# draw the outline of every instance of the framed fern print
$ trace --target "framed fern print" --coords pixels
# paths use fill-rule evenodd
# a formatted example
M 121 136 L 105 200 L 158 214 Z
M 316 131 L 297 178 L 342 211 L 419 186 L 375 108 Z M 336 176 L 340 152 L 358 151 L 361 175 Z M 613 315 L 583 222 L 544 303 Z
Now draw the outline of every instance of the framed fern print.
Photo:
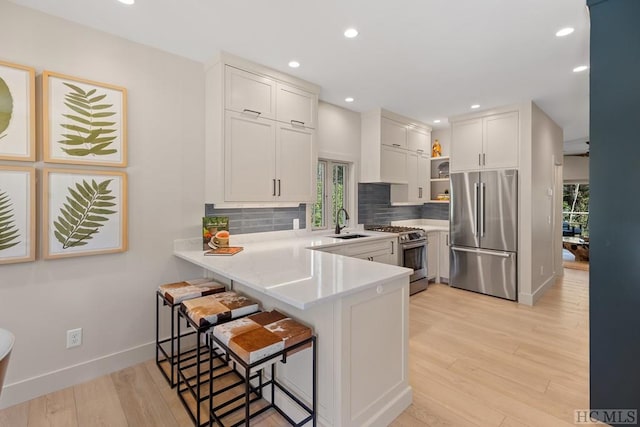
M 33 68 L 0 61 L 0 160 L 35 161 L 36 156 L 35 149 L 36 134 L 35 129 L 35 72 Z
M 35 260 L 35 169 L 30 167 L 22 167 L 0 166 L 0 264 L 26 262 Z
M 43 150 L 45 162 L 120 167 L 127 167 L 126 146 L 126 103 L 127 93 L 125 88 L 45 71 L 43 75 Z
M 44 259 L 50 259 L 120 252 L 127 251 L 127 177 L 124 172 L 110 171 L 58 169 L 44 169 L 43 204 L 43 221 Z

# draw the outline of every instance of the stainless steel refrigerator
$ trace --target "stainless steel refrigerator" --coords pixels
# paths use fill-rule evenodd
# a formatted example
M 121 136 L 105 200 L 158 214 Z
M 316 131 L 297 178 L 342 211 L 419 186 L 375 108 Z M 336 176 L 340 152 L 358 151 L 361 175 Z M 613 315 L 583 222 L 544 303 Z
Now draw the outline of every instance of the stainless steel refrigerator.
M 450 286 L 512 300 L 517 300 L 517 281 L 518 189 L 517 170 L 502 170 L 498 171 L 456 173 L 451 175 L 450 230 Z

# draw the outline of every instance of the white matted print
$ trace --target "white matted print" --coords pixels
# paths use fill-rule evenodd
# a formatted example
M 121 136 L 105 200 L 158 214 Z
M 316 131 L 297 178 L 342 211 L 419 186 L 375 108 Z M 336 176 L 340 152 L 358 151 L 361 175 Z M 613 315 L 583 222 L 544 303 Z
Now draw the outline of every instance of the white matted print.
M 125 172 L 88 170 L 44 169 L 43 203 L 44 207 L 43 215 L 44 255 L 47 259 L 101 254 L 127 251 L 127 178 Z
M 20 167 L 0 166 L 0 264 L 15 263 L 33 261 L 35 256 L 35 169 L 28 167 Z
M 32 68 L 0 61 L 0 159 L 24 161 L 35 161 L 35 72 Z
M 127 166 L 126 149 L 126 99 L 127 93 L 125 88 L 45 71 L 43 75 L 43 150 L 44 162 L 123 167 Z

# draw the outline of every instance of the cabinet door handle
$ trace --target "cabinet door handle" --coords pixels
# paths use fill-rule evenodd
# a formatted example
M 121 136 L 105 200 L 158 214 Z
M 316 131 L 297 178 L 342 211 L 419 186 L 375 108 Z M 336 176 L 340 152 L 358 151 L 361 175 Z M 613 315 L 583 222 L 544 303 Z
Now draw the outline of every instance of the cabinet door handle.
M 391 253 L 393 256 L 394 252 L 394 241 L 391 241 Z
M 446 239 L 446 246 L 449 246 L 449 234 L 447 234 L 445 235 Z
M 392 146 L 398 147 L 402 147 L 401 146 L 400 144 L 393 143 Z
M 278 196 L 281 196 L 281 180 L 279 179 L 277 180 L 278 184 Z
M 483 165 L 486 165 L 486 153 L 483 153 L 482 155 L 483 161 Z
M 251 113 L 256 115 L 256 117 L 260 116 L 261 114 L 261 112 L 255 110 L 247 109 L 243 109 L 243 113 Z
M 273 194 L 271 195 L 276 196 L 276 179 L 273 179 Z
M 290 121 L 293 126 L 297 125 L 300 126 L 304 127 L 305 123 L 305 122 L 297 120 L 293 120 L 293 119 Z
M 481 153 L 479 153 L 478 156 L 478 165 L 480 166 L 482 165 L 481 160 Z
M 422 153 L 425 151 L 422 149 L 418 149 L 417 151 L 418 153 Z

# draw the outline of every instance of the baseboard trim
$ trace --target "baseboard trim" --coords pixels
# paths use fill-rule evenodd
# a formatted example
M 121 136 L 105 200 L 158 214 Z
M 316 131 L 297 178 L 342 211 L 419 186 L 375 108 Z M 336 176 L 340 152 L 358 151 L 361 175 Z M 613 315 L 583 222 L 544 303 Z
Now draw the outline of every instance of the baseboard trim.
M 397 417 L 412 404 L 413 392 L 412 387 L 408 386 L 401 392 L 397 395 L 386 404 L 382 406 L 378 412 L 377 412 L 363 424 L 363 426 L 372 427 L 384 427 L 390 425 L 393 421 Z
M 518 298 L 518 302 L 525 305 L 532 306 L 539 300 L 549 287 L 556 283 L 557 279 L 558 279 L 562 276 L 557 274 L 550 277 L 540 286 L 532 294 L 524 293 L 519 293 Z
M 103 376 L 148 360 L 154 357 L 155 341 L 154 341 L 77 364 L 59 369 L 10 384 L 6 384 L 2 390 L 2 395 L 0 399 L 0 410 L 35 398 L 62 389 Z

